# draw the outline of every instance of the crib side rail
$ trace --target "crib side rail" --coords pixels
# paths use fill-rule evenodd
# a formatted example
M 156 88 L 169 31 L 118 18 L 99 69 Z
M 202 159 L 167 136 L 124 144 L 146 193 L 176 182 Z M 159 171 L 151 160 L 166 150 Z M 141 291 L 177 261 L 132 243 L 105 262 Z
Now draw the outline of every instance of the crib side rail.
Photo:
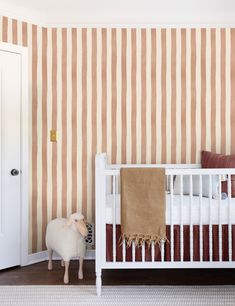
M 179 169 L 181 168 L 166 168 L 165 171 L 165 175 L 235 175 L 235 169 L 233 168 L 186 168 Z M 111 168 L 107 169 L 107 167 L 104 171 L 104 175 L 107 176 L 119 176 L 120 174 L 120 169 L 113 169 Z M 155 168 L 164 168 L 163 166 L 161 167 L 152 167 Z M 141 165 L 135 165 L 136 168 L 140 166 Z M 165 165 L 168 166 L 174 166 L 172 165 Z M 127 168 L 129 167 L 124 167 Z

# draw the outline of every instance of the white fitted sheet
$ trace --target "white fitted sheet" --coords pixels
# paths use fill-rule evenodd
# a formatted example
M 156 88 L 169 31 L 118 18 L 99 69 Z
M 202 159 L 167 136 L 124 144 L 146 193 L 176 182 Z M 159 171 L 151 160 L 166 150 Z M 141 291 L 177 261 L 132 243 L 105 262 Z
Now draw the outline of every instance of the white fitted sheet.
M 166 225 L 175 224 L 181 224 L 181 195 L 173 195 L 172 215 L 173 221 L 171 223 L 171 204 L 170 195 L 166 194 Z M 200 198 L 197 196 L 193 196 L 192 201 L 192 224 L 200 224 Z M 183 220 L 183 224 L 186 225 L 190 224 L 190 195 L 183 195 L 183 208 L 182 212 Z M 229 224 L 228 202 L 228 198 L 220 201 L 220 205 L 221 224 Z M 106 224 L 112 224 L 112 207 L 115 196 L 109 193 L 106 197 Z M 202 197 L 202 224 L 210 224 L 209 215 L 209 210 L 210 204 L 209 198 Z M 211 216 L 211 220 L 212 224 L 219 224 L 219 200 L 211 199 L 211 210 L 212 208 Z M 121 224 L 120 196 L 118 193 L 116 196 L 116 224 Z M 230 215 L 232 224 L 235 224 L 235 198 L 231 198 L 231 213 Z

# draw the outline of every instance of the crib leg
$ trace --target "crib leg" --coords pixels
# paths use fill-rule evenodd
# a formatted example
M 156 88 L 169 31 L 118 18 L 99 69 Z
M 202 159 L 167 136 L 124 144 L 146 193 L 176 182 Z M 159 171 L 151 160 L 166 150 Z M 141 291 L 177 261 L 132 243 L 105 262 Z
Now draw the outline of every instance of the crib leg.
M 101 270 L 100 272 L 96 272 L 96 288 L 97 296 L 100 297 L 101 295 L 102 282 L 101 275 Z

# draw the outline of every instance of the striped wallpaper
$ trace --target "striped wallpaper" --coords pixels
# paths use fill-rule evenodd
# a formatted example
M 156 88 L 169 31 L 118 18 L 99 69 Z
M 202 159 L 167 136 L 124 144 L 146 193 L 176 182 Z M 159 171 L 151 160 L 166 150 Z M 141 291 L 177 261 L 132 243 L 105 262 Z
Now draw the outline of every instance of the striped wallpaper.
M 44 249 L 45 228 L 48 221 L 58 216 L 65 216 L 80 209 L 90 222 L 94 220 L 94 159 L 96 152 L 107 152 L 111 163 L 191 163 L 200 162 L 200 150 L 205 149 L 225 153 L 235 152 L 235 29 L 130 29 L 44 28 L 4 17 L 0 19 L 0 41 L 29 46 L 30 143 L 30 235 L 29 239 L 30 253 Z M 58 143 L 49 143 L 49 132 L 52 128 L 58 131 Z

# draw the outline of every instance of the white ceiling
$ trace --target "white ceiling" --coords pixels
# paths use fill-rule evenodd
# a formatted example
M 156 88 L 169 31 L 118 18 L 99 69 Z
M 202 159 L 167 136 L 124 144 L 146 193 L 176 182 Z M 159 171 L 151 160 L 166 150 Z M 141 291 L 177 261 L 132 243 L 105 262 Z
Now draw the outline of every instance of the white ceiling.
M 235 25 L 235 0 L 154 0 L 66 0 L 0 0 L 0 14 L 19 19 L 47 26 L 65 26 L 104 25 L 159 25 L 170 26 L 185 25 L 216 26 Z

